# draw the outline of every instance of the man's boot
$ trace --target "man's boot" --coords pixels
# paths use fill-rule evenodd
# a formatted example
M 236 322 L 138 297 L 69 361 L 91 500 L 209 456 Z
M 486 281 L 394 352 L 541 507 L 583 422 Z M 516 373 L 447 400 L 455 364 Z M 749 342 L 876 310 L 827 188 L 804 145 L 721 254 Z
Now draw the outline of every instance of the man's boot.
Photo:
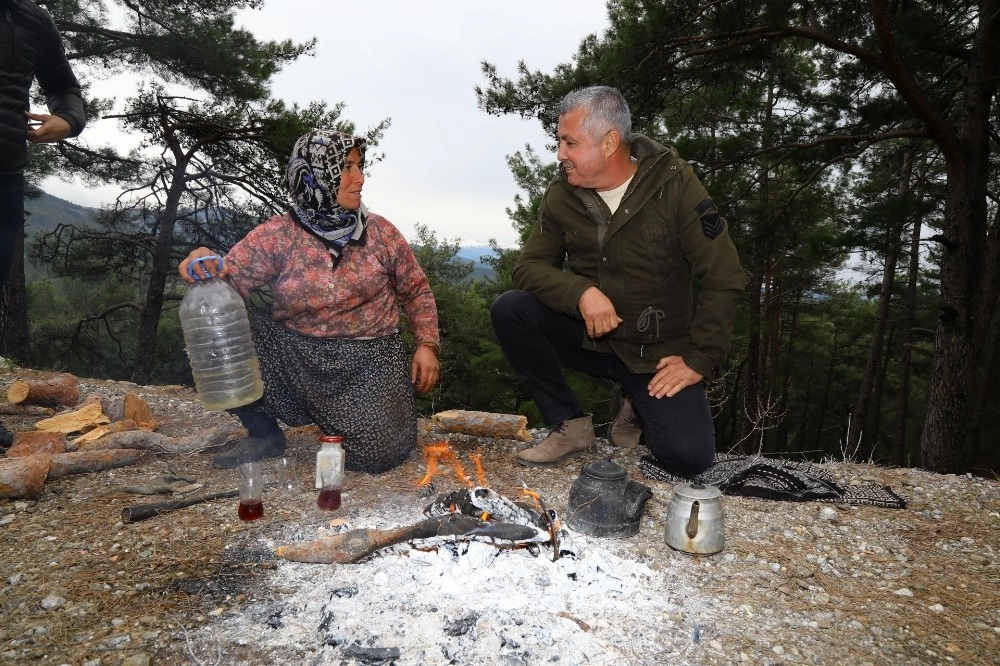
M 628 396 L 624 396 L 621 407 L 617 415 L 612 421 L 608 431 L 608 438 L 614 446 L 625 449 L 635 448 L 639 444 L 642 433 L 642 429 L 637 415 Z
M 259 411 L 252 405 L 226 410 L 238 417 L 248 432 L 248 436 L 237 441 L 235 447 L 229 452 L 213 459 L 213 466 L 222 469 L 233 469 L 246 462 L 254 462 L 264 459 L 283 455 L 286 447 L 286 438 L 276 419 Z
M 516 457 L 516 461 L 523 465 L 537 467 L 548 467 L 555 466 L 583 451 L 590 449 L 596 443 L 591 414 L 581 417 L 564 421 L 555 428 L 551 432 L 541 444 L 523 451 Z
M 13 443 L 16 434 L 0 423 L 0 452 L 6 451 Z

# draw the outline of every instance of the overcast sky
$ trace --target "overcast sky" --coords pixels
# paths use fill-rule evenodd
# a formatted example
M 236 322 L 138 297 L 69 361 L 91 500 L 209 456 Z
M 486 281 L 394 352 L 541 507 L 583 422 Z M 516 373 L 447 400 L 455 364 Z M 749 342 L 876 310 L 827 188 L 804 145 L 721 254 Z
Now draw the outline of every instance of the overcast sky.
M 508 0 L 503 3 L 450 0 L 422 3 L 409 0 L 369 0 L 362 2 L 326 2 L 314 0 L 268 0 L 262 9 L 241 13 L 241 23 L 261 39 L 318 39 L 314 57 L 305 57 L 287 67 L 274 81 L 273 95 L 290 103 L 324 100 L 331 105 L 345 102 L 344 117 L 354 122 L 360 133 L 389 117 L 392 123 L 379 147 L 386 158 L 370 169 L 362 198 L 370 209 L 387 217 L 412 241 L 416 222 L 427 225 L 441 239 L 479 245 L 492 238 L 511 246 L 517 238 L 504 209 L 512 204 L 517 189 L 504 158 L 528 145 L 554 161 L 545 144 L 552 143 L 535 120 L 490 116 L 478 109 L 473 88 L 486 84 L 479 65 L 484 59 L 494 64 L 503 76 L 515 77 L 518 60 L 524 60 L 530 69 L 551 72 L 556 64 L 571 62 L 582 39 L 592 33 L 602 34 L 608 25 L 605 0 Z M 51 179 L 44 184 L 47 192 L 82 205 L 97 206 L 113 198 L 115 193 Z M 101 143 L 115 138 L 114 121 L 98 121 L 85 132 L 88 142 Z

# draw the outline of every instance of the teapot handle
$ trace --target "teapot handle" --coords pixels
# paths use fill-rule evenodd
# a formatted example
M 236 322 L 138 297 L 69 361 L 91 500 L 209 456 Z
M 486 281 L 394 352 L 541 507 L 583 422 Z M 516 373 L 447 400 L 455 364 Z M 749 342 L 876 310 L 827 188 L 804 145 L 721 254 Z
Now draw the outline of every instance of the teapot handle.
M 698 531 L 699 502 L 697 500 L 692 503 L 690 516 L 685 531 L 689 539 L 694 539 Z

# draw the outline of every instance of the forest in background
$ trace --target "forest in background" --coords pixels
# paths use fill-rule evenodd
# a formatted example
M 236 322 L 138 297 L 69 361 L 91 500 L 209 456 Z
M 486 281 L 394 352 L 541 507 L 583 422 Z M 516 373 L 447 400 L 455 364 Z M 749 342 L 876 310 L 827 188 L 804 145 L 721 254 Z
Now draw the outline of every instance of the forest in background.
M 573 88 L 605 82 L 620 87 L 632 106 L 635 130 L 676 147 L 693 165 L 726 217 L 749 279 L 727 363 L 709 384 L 720 450 L 875 461 L 947 472 L 995 470 L 996 407 L 989 398 L 996 375 L 1000 255 L 997 183 L 1000 2 L 760 2 L 705 3 L 610 1 L 610 29 L 589 37 L 553 72 L 530 71 L 523 63 L 515 80 L 500 77 L 493 63 L 483 63 L 483 85 L 476 91 L 483 112 L 535 118 L 552 134 L 558 100 Z M 356 131 L 338 104 L 319 100 L 303 108 L 270 98 L 268 83 L 282 65 L 309 53 L 311 42 L 261 42 L 232 23 L 237 0 L 103 2 L 47 1 L 77 66 L 144 72 L 152 82 L 129 99 L 119 127 L 158 150 L 127 153 L 74 141 L 32 151 L 32 178 L 59 171 L 122 187 L 122 195 L 91 225 L 69 220 L 31 238 L 24 249 L 29 269 L 18 263 L 0 309 L 1 353 L 27 366 L 147 383 L 191 383 L 175 308 L 185 289 L 175 276 L 176 263 L 194 246 L 227 248 L 264 216 L 280 208 L 279 174 L 294 139 L 310 126 Z M 490 277 L 475 277 L 457 247 L 424 226 L 412 242 L 437 296 L 442 326 L 442 384 L 419 402 L 422 413 L 456 408 L 527 414 L 538 426 L 537 412 L 496 346 L 488 320 L 489 302 L 506 288 L 518 250 L 494 247 Z M 523 240 L 537 216 L 539 198 L 557 165 L 528 145 L 507 159 L 520 189 L 507 212 Z M 613 386 L 574 375 L 580 396 L 600 424 L 609 422 Z M 120 30 L 108 30 L 107 4 L 129 17 Z M 89 99 L 89 114 L 105 114 L 109 100 Z M 375 147 L 387 123 L 365 131 Z

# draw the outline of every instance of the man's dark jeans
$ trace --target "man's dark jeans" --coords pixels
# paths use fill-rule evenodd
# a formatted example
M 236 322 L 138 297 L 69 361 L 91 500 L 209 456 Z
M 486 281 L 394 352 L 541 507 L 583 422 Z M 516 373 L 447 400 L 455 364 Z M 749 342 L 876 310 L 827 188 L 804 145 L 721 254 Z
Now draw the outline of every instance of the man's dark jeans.
M 526 291 L 512 290 L 500 295 L 491 306 L 491 320 L 501 348 L 533 398 L 546 424 L 554 425 L 581 412 L 581 406 L 565 379 L 563 366 L 591 375 L 612 379 L 620 384 L 641 419 L 646 442 L 652 454 L 674 474 L 689 478 L 706 470 L 714 460 L 715 436 L 711 413 L 703 383 L 688 387 L 673 397 L 656 398 L 649 395 L 648 386 L 653 374 L 634 374 L 616 355 L 582 349 L 585 332 L 583 321 L 555 312 Z
M 5 284 L 13 261 L 14 251 L 19 234 L 23 233 L 24 209 L 25 179 L 23 175 L 0 175 L 0 291 Z

